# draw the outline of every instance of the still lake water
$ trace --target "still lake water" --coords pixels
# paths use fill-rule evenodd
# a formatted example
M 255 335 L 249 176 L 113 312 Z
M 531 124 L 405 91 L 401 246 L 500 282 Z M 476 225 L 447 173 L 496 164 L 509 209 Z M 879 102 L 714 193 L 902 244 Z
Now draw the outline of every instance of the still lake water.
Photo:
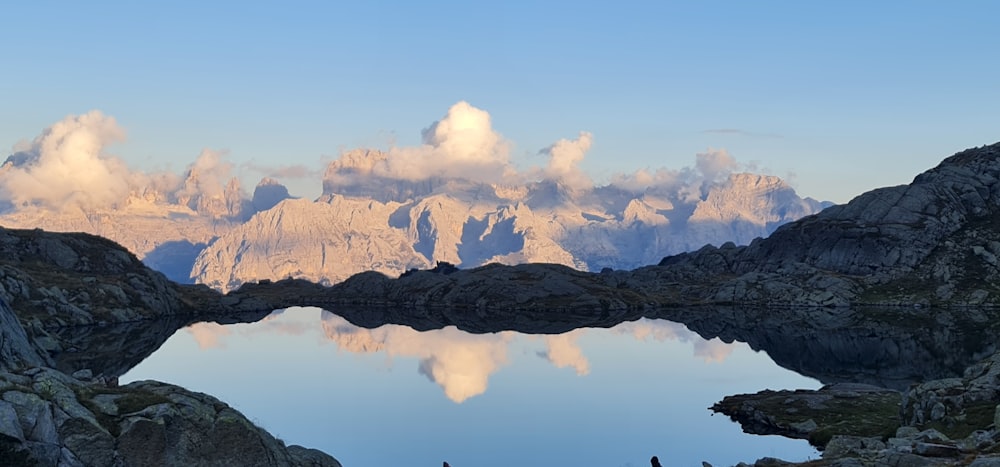
M 700 466 L 703 460 L 720 467 L 769 456 L 798 461 L 820 457 L 806 442 L 774 436 L 747 435 L 725 416 L 713 415 L 707 408 L 727 395 L 771 389 L 816 389 L 820 383 L 775 365 L 765 353 L 752 351 L 746 344 L 704 339 L 676 322 L 643 319 L 607 329 L 583 328 L 559 335 L 530 335 L 509 331 L 490 334 L 470 334 L 452 327 L 422 332 L 391 324 L 374 329 L 356 327 L 337 315 L 315 308 L 289 308 L 250 324 L 199 323 L 177 331 L 157 351 L 120 378 L 122 383 L 145 379 L 164 381 L 218 397 L 287 443 L 320 449 L 338 458 L 346 467 L 439 466 L 446 460 L 454 467 L 531 466 L 648 466 L 652 454 L 672 466 Z

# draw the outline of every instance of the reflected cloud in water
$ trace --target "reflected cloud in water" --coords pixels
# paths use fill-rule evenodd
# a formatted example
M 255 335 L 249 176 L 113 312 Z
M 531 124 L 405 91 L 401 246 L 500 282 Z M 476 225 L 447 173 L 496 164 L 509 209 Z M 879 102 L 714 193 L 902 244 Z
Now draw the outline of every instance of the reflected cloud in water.
M 673 452 L 684 466 L 702 460 L 725 465 L 779 451 L 802 460 L 813 452 L 805 442 L 745 437 L 737 425 L 721 417 L 710 417 L 706 408 L 728 393 L 787 387 L 812 387 L 815 383 L 780 369 L 746 345 L 705 340 L 682 325 L 659 319 L 643 319 L 609 328 L 581 328 L 560 334 L 526 334 L 514 331 L 476 334 L 448 326 L 418 332 L 407 326 L 388 324 L 366 329 L 336 314 L 316 309 L 291 308 L 242 321 L 222 319 L 233 324 L 200 323 L 182 327 L 157 352 L 121 378 L 122 383 L 151 377 L 217 396 L 280 436 L 336 454 L 347 465 L 431 465 L 444 454 L 457 465 L 501 466 L 524 461 L 517 453 L 532 452 L 549 462 L 558 459 L 576 465 L 637 465 L 648 452 Z M 728 444 L 725 451 L 714 450 L 719 441 Z M 150 349 L 161 346 L 159 338 L 150 340 Z
M 577 344 L 577 339 L 587 331 L 584 329 L 578 329 L 563 334 L 546 336 L 544 338 L 547 349 L 544 351 L 537 352 L 537 355 L 547 360 L 558 368 L 572 367 L 578 375 L 583 376 L 590 373 L 590 363 L 584 355 L 582 350 Z
M 471 334 L 451 326 L 435 330 L 417 331 L 405 326 L 388 324 L 372 329 L 356 326 L 340 316 L 324 310 L 320 316 L 320 327 L 326 340 L 334 342 L 339 350 L 360 354 L 384 353 L 391 367 L 394 358 L 417 358 L 417 372 L 441 387 L 448 399 L 460 403 L 486 392 L 491 375 L 510 363 L 509 353 L 512 342 L 522 336 L 531 341 L 541 341 L 545 348 L 534 351 L 536 355 L 551 363 L 555 368 L 570 368 L 581 377 L 591 373 L 591 365 L 580 343 L 581 338 L 591 333 L 605 333 L 609 330 L 582 328 L 555 335 L 527 336 L 511 331 L 481 334 Z M 627 322 L 610 329 L 611 334 L 632 337 L 639 341 L 676 341 L 693 344 L 693 354 L 706 362 L 722 362 L 733 352 L 733 346 L 717 339 L 705 340 L 681 324 L 662 320 L 642 319 L 634 322 Z M 285 310 L 278 310 L 251 326 L 231 326 L 208 322 L 195 323 L 185 328 L 202 350 L 226 348 L 226 340 L 236 334 L 247 337 L 270 334 L 289 335 L 304 335 L 311 331 L 309 322 L 280 319 Z
M 419 332 L 407 327 L 395 325 L 387 325 L 374 329 L 367 329 L 355 326 L 337 315 L 324 311 L 321 316 L 321 325 L 326 337 L 337 344 L 338 349 L 356 353 L 384 352 L 389 357 L 411 357 L 419 359 L 418 372 L 440 386 L 448 398 L 457 403 L 486 392 L 489 376 L 508 363 L 508 343 L 516 333 L 510 332 L 476 335 L 470 334 L 453 327 L 449 327 L 438 330 Z
M 694 355 L 701 358 L 706 362 L 721 363 L 732 354 L 734 346 L 730 343 L 726 343 L 717 338 L 707 340 L 686 328 L 683 324 L 662 320 L 641 319 L 637 321 L 623 323 L 611 329 L 613 333 L 622 334 L 629 334 L 641 341 L 651 339 L 662 342 L 669 340 L 675 340 L 692 343 L 694 348 Z
M 231 335 L 231 327 L 212 322 L 199 322 L 186 327 L 185 331 L 189 332 L 201 350 L 225 348 L 224 337 Z

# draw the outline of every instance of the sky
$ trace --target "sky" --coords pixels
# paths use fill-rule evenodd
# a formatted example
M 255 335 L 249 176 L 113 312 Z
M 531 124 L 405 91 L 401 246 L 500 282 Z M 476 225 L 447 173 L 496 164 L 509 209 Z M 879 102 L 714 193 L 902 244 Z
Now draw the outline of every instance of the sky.
M 580 150 L 567 156 L 597 184 L 640 170 L 694 166 L 696 154 L 722 150 L 745 167 L 786 178 L 801 195 L 840 203 L 875 187 L 903 184 L 957 151 L 1000 141 L 1000 61 L 996 60 L 1000 31 L 992 22 L 1000 12 L 1000 3 L 988 1 L 812 2 L 436 2 L 35 2 L 6 3 L 0 27 L 0 159 L 16 151 L 61 120 L 96 110 L 113 119 L 123 135 L 105 149 L 136 171 L 181 171 L 207 150 L 224 155 L 250 188 L 264 175 L 278 176 L 297 196 L 316 197 L 324 167 L 347 149 L 417 147 L 427 140 L 422 134 L 462 101 L 486 113 L 511 162 L 518 167 L 557 167 L 548 162 L 560 139 L 578 143 Z

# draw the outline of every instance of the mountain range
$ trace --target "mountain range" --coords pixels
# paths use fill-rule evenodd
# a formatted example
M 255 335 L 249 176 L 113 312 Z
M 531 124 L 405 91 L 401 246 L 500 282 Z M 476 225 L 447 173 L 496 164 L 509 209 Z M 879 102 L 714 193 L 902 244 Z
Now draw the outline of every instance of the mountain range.
M 741 245 L 773 232 L 779 225 L 815 213 L 831 204 L 801 197 L 779 177 L 747 173 L 735 173 L 691 178 L 683 183 L 654 183 L 639 187 L 616 184 L 583 187 L 552 176 L 515 183 L 488 182 L 452 175 L 411 180 L 372 170 L 390 157 L 387 153 L 374 150 L 352 150 L 330 163 L 323 178 L 323 194 L 314 201 L 293 198 L 279 181 L 265 177 L 248 196 L 236 180 L 212 180 L 215 174 L 192 165 L 179 183 L 133 185 L 124 201 L 102 205 L 71 203 L 57 205 L 27 201 L 0 206 L 0 223 L 6 227 L 88 232 L 114 240 L 138 255 L 143 262 L 180 283 L 203 283 L 223 292 L 249 282 L 294 278 L 330 285 L 367 270 L 394 275 L 444 262 L 467 268 L 488 264 L 555 263 L 586 271 L 633 268 L 658 262 L 664 256 L 731 241 Z M 37 155 L 23 152 L 11 155 L 0 168 L 0 180 L 5 171 L 29 168 L 39 163 Z

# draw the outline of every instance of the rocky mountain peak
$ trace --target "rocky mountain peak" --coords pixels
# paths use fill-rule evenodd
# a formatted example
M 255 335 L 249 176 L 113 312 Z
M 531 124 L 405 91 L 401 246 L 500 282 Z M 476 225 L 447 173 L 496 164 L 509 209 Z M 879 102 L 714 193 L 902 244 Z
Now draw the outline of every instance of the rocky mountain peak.
M 270 209 L 282 201 L 291 197 L 287 188 L 278 181 L 272 178 L 264 177 L 255 188 L 251 202 L 254 213 Z

